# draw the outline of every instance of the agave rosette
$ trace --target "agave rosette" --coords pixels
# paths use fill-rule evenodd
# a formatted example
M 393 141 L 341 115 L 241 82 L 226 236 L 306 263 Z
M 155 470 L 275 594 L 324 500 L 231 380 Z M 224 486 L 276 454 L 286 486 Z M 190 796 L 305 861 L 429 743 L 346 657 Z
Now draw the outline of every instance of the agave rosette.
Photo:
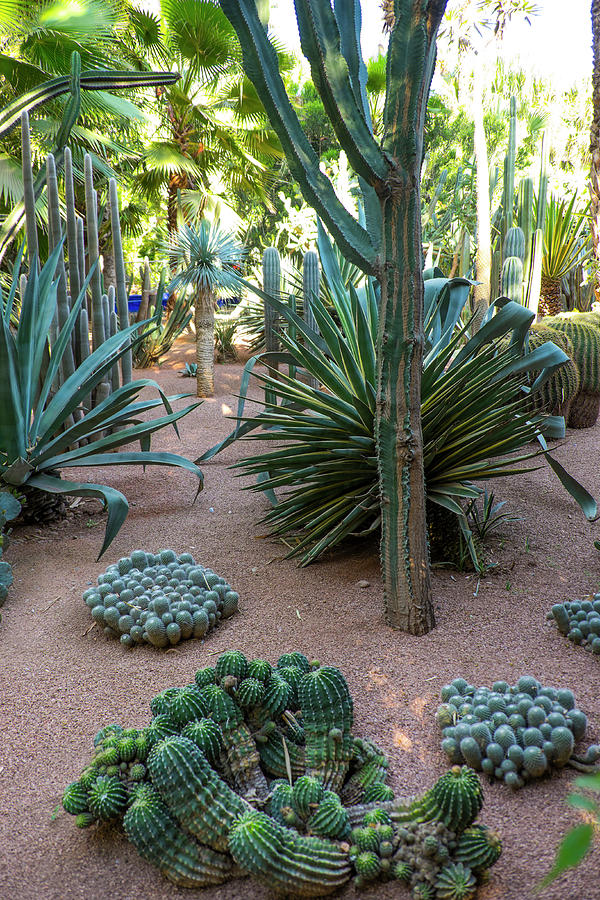
M 264 442 L 275 448 L 240 460 L 235 466 L 258 479 L 247 489 L 265 492 L 274 505 L 264 518 L 275 536 L 296 537 L 289 555 L 300 555 L 303 566 L 350 536 L 375 531 L 381 522 L 375 431 L 376 405 L 376 343 L 378 312 L 375 282 L 369 278 L 361 289 L 345 285 L 328 239 L 321 230 L 319 244 L 321 262 L 337 322 L 317 296 L 311 301 L 319 333 L 310 329 L 288 305 L 261 293 L 294 328 L 281 332 L 282 353 L 261 354 L 248 362 L 242 382 L 237 427 L 229 438 L 200 457 L 205 460 L 239 437 Z M 526 337 L 534 315 L 515 302 L 498 301 L 489 311 L 481 329 L 472 336 L 460 319 L 472 285 L 467 279 L 434 277 L 425 281 L 425 355 L 422 379 L 422 422 L 427 499 L 455 513 L 472 549 L 466 518 L 461 501 L 468 501 L 482 493 L 476 482 L 523 472 L 522 463 L 542 455 L 590 518 L 597 512 L 594 500 L 548 453 L 544 437 L 564 437 L 564 419 L 530 413 L 530 397 L 568 357 L 550 341 L 530 352 Z M 253 416 L 243 416 L 250 374 L 265 386 L 264 410 Z M 293 376 L 296 366 L 319 384 L 316 388 Z M 271 370 L 274 363 L 292 365 L 292 375 Z M 514 455 L 537 437 L 541 448 Z M 257 361 L 267 366 L 267 373 L 255 370 Z
M 84 409 L 83 404 L 113 366 L 127 350 L 128 340 L 141 341 L 139 324 L 128 327 L 109 338 L 97 349 L 61 384 L 57 385 L 61 361 L 67 347 L 84 298 L 90 273 L 48 357 L 47 337 L 55 311 L 58 281 L 55 276 L 61 242 L 38 274 L 36 261 L 32 263 L 19 311 L 18 326 L 14 330 L 10 325 L 18 284 L 18 264 L 0 319 L 0 483 L 16 488 L 25 485 L 51 493 L 100 498 L 108 509 L 108 519 L 100 557 L 117 534 L 128 513 L 127 499 L 118 490 L 106 485 L 68 481 L 51 473 L 62 469 L 114 465 L 155 465 L 180 467 L 194 474 L 202 487 L 202 473 L 196 464 L 177 454 L 150 450 L 151 435 L 170 423 L 177 430 L 176 422 L 197 406 L 196 402 L 174 412 L 171 403 L 189 395 L 183 394 L 167 397 L 152 379 L 139 379 L 120 387 L 92 409 Z M 153 388 L 159 395 L 151 399 L 137 399 L 144 388 Z M 164 407 L 165 415 L 147 419 L 144 415 L 159 406 Z M 141 450 L 117 449 L 138 441 Z

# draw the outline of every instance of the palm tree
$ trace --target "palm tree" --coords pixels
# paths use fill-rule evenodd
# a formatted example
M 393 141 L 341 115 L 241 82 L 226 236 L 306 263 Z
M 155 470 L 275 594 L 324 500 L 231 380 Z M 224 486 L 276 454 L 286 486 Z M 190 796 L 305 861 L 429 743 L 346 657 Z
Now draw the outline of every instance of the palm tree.
M 175 262 L 179 271 L 171 283 L 170 289 L 191 287 L 194 294 L 197 374 L 197 397 L 208 397 L 214 394 L 214 310 L 216 297 L 219 293 L 230 292 L 240 287 L 240 276 L 237 272 L 245 254 L 244 248 L 234 235 L 221 229 L 219 221 L 210 222 L 203 218 L 198 229 L 184 224 L 173 237 L 168 250 Z
M 590 179 L 590 187 L 591 203 L 590 207 L 592 240 L 595 259 L 600 264 L 600 0 L 592 0 L 591 7 L 592 42 L 593 52 L 593 73 L 592 78 L 593 92 L 592 96 L 593 104 L 593 114 L 590 137 L 591 164 Z
M 271 162 L 282 155 L 278 142 L 269 126 L 262 106 L 250 81 L 245 78 L 241 65 L 239 44 L 236 33 L 214 0 L 161 0 L 161 20 L 155 17 L 161 40 L 150 54 L 163 61 L 165 52 L 182 78 L 176 85 L 157 92 L 157 109 L 161 123 L 158 135 L 147 147 L 134 180 L 138 190 L 147 196 L 158 195 L 166 186 L 168 231 L 171 235 L 176 231 L 180 196 L 184 203 L 189 193 L 200 192 L 192 201 L 201 208 L 205 197 L 211 193 L 213 177 L 218 176 L 233 195 L 245 193 L 261 196 L 270 180 Z

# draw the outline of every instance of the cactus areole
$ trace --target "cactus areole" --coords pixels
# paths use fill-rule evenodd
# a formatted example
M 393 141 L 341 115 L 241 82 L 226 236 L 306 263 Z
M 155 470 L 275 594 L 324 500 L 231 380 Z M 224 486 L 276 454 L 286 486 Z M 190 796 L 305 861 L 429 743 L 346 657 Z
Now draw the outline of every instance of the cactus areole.
M 312 78 L 340 143 L 359 179 L 365 226 L 349 213 L 338 199 L 291 106 L 278 70 L 277 59 L 260 19 L 255 0 L 220 0 L 220 5 L 237 32 L 243 50 L 244 68 L 255 86 L 285 152 L 291 172 L 308 203 L 314 207 L 345 257 L 379 280 L 381 287 L 381 309 L 378 344 L 377 436 L 382 515 L 381 552 L 387 622 L 415 634 L 427 633 L 434 625 L 426 532 L 422 440 L 420 418 L 420 394 L 423 336 L 423 295 L 420 205 L 420 178 L 425 110 L 435 63 L 435 39 L 447 0 L 396 0 L 387 58 L 387 88 L 382 145 L 373 138 L 365 87 L 367 75 L 360 48 L 361 10 L 360 0 L 294 0 L 303 53 L 310 63 Z

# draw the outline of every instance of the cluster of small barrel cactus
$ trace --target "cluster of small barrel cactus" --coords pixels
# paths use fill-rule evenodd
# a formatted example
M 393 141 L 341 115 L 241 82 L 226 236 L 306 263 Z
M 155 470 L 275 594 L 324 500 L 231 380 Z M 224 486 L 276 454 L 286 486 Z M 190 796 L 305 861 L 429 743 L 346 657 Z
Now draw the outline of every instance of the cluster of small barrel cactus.
M 560 633 L 564 635 L 575 644 L 583 646 L 587 650 L 600 656 L 600 593 L 582 600 L 555 604 L 548 614 L 548 619 L 554 619 Z
M 179 643 L 183 638 L 203 638 L 219 619 L 231 616 L 238 608 L 239 596 L 223 578 L 209 569 L 197 564 L 189 553 L 178 554 L 168 548 L 154 554 L 139 550 L 107 567 L 106 571 L 98 576 L 97 584 L 84 592 L 83 599 L 90 609 L 95 622 L 104 627 L 105 634 L 119 636 L 122 644 L 128 647 L 145 642 L 161 648 Z
M 282 655 L 274 666 L 262 659 L 248 660 L 240 650 L 223 652 L 214 665 L 198 670 L 192 685 L 164 690 L 151 701 L 152 722 L 142 729 L 108 725 L 96 734 L 94 756 L 77 781 L 65 788 L 63 806 L 82 828 L 99 821 L 119 822 L 139 853 L 177 885 L 196 888 L 218 884 L 237 875 L 250 874 L 276 892 L 287 896 L 318 897 L 334 892 L 354 876 L 358 887 L 378 880 L 398 879 L 410 885 L 415 899 L 459 900 L 473 896 L 478 879 L 501 854 L 499 838 L 474 824 L 482 805 L 481 785 L 473 769 L 455 766 L 423 795 L 411 801 L 398 801 L 385 783 L 388 764 L 383 752 L 371 741 L 353 736 L 353 703 L 345 680 L 338 668 L 312 663 L 299 651 Z
M 600 747 L 592 744 L 583 757 L 573 755 L 574 744 L 584 737 L 587 725 L 586 715 L 576 708 L 574 694 L 569 690 L 544 687 L 533 676 L 522 676 L 513 688 L 503 681 L 495 682 L 490 690 L 486 687 L 476 688 L 460 677 L 442 688 L 441 695 L 443 702 L 435 715 L 443 733 L 442 748 L 453 764 L 465 763 L 474 769 L 502 781 L 514 789 L 520 788 L 529 780 L 541 777 L 568 764 L 586 771 L 591 770 L 600 757 Z

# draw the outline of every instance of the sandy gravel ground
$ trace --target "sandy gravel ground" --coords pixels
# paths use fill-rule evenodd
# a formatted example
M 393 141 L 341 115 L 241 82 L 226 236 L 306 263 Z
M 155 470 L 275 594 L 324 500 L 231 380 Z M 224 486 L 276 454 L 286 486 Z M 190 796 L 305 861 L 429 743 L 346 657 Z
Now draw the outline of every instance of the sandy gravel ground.
M 0 697 L 0 893 L 1 900 L 161 900 L 181 897 L 220 900 L 270 898 L 270 892 L 246 879 L 205 891 L 177 890 L 142 859 L 120 834 L 108 827 L 78 831 L 72 818 L 56 809 L 63 789 L 89 760 L 92 737 L 103 724 L 143 725 L 149 721 L 149 700 L 164 687 L 189 683 L 196 669 L 212 662 L 218 652 L 233 647 L 274 661 L 280 653 L 293 648 L 343 669 L 355 700 L 355 732 L 375 739 L 389 753 L 391 780 L 398 795 L 424 791 L 446 768 L 434 715 L 442 685 L 460 674 L 478 686 L 531 674 L 547 685 L 571 687 L 590 721 L 586 743 L 600 741 L 600 660 L 569 644 L 544 618 L 552 603 L 600 589 L 600 553 L 592 546 L 600 527 L 587 522 L 547 469 L 495 484 L 496 495 L 520 521 L 504 525 L 489 547 L 496 566 L 485 579 L 438 569 L 433 578 L 437 628 L 419 639 L 384 626 L 376 544 L 368 541 L 302 570 L 284 556 L 285 547 L 266 538 L 258 520 L 267 507 L 262 496 L 245 491 L 228 466 L 249 449 L 236 444 L 204 467 L 205 487 L 193 506 L 194 476 L 167 469 L 95 469 L 93 479 L 123 490 L 130 502 L 130 516 L 102 562 L 96 563 L 105 521 L 98 505 L 81 505 L 67 522 L 44 530 L 30 527 L 15 531 L 7 556 L 14 564 L 15 583 L 2 611 Z M 144 645 L 129 652 L 94 628 L 80 594 L 106 565 L 138 547 L 154 551 L 166 546 L 185 551 L 227 578 L 241 596 L 241 612 L 217 628 L 204 643 L 189 640 L 166 652 Z M 504 786 L 486 783 L 482 821 L 501 832 L 505 850 L 479 900 L 527 900 L 550 867 L 558 840 L 580 815 L 564 803 L 576 773 L 569 769 L 513 794 Z M 153 445 L 194 458 L 231 430 L 224 416 L 234 408 L 240 366 L 219 366 L 216 395 L 180 423 L 181 441 L 172 432 L 159 435 Z M 600 496 L 598 457 L 600 425 L 588 431 L 572 432 L 557 454 L 595 495 Z M 600 850 L 596 847 L 582 865 L 539 895 L 542 900 L 600 900 Z M 194 388 L 177 374 L 193 348 L 185 342 L 154 375 L 168 394 Z M 365 892 L 367 898 L 408 898 L 408 893 L 395 883 Z M 350 886 L 340 896 L 356 896 Z

